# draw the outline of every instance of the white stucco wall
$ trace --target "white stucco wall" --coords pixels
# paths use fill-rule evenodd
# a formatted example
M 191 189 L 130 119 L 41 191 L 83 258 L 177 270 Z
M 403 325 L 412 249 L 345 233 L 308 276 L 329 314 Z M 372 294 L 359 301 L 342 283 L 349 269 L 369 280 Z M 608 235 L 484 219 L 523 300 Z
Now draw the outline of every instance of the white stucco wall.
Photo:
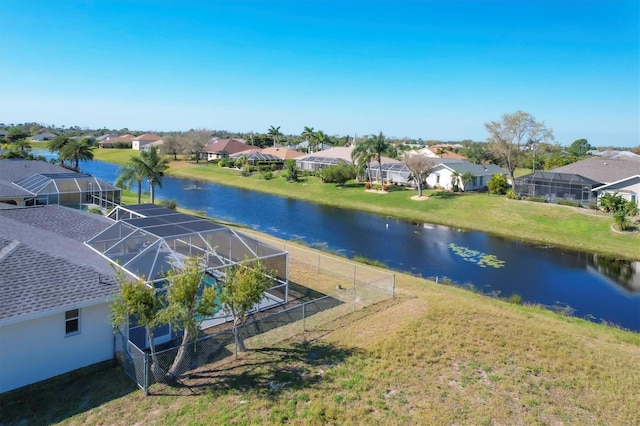
M 109 304 L 103 304 L 80 308 L 79 334 L 65 336 L 65 312 L 61 312 L 44 317 L 0 327 L 0 393 L 21 387 L 87 366 L 114 358 L 114 334 L 109 319 Z
M 451 190 L 451 177 L 453 172 L 449 169 L 442 167 L 436 167 L 428 177 L 426 181 L 429 188 L 437 186 L 441 187 L 446 190 Z M 437 179 L 439 175 L 439 180 Z

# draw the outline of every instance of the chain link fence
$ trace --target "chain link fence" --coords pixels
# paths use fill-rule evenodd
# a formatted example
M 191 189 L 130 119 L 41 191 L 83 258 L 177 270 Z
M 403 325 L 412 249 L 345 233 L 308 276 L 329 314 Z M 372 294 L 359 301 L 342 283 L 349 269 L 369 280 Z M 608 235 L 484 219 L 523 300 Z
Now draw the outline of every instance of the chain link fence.
M 386 271 L 361 265 L 344 259 L 319 253 L 296 246 L 265 239 L 269 244 L 282 247 L 289 252 L 289 303 L 274 309 L 256 313 L 249 317 L 239 330 L 240 337 L 248 350 L 266 348 L 293 336 L 329 331 L 332 321 L 363 308 L 393 297 L 395 289 L 395 275 Z M 203 331 L 202 336 L 184 348 L 176 346 L 165 349 L 159 348 L 154 355 L 126 341 L 122 362 L 125 372 L 148 394 L 151 384 L 178 382 L 192 370 L 210 363 L 217 362 L 235 354 L 235 339 L 231 322 Z M 174 365 L 181 349 L 184 353 L 179 364 Z

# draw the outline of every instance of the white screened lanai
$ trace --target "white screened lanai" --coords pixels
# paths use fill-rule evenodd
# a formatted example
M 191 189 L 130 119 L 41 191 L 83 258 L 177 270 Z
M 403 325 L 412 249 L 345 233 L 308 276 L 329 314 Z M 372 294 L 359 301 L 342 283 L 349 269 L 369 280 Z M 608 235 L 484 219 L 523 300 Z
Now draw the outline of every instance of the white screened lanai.
M 135 279 L 142 279 L 157 292 L 163 292 L 169 284 L 166 278 L 167 272 L 174 267 L 181 268 L 188 257 L 198 256 L 204 273 L 203 283 L 207 286 L 216 285 L 228 267 L 239 264 L 249 264 L 253 261 L 259 260 L 274 280 L 274 285 L 267 291 L 254 310 L 262 310 L 286 303 L 288 299 L 288 252 L 263 243 L 252 237 L 211 221 L 152 204 L 143 204 L 130 206 L 117 206 L 109 215 L 114 224 L 85 243 Z M 128 339 L 139 347 L 145 347 L 146 342 L 143 328 L 132 324 L 127 333 Z M 203 328 L 228 320 L 228 314 L 219 310 L 214 316 L 204 321 Z M 167 339 L 177 334 L 168 327 L 159 327 L 155 334 L 157 339 L 161 329 L 165 330 Z

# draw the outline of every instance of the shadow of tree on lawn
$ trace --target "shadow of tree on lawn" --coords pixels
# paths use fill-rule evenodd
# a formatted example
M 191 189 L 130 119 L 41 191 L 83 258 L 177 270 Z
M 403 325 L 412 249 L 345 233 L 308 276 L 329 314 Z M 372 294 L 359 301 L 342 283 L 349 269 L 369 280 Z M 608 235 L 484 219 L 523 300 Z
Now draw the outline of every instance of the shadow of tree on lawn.
M 187 388 L 194 394 L 217 392 L 230 390 L 249 391 L 268 397 L 275 397 L 284 389 L 300 389 L 312 386 L 325 378 L 324 373 L 331 367 L 343 362 L 348 358 L 356 354 L 359 349 L 339 347 L 329 343 L 317 342 L 289 342 L 283 346 L 250 350 L 240 359 L 236 361 L 207 365 L 190 373 L 182 378 L 182 387 Z M 166 388 L 152 391 L 153 395 L 178 393 L 183 394 L 179 389 L 173 389 Z

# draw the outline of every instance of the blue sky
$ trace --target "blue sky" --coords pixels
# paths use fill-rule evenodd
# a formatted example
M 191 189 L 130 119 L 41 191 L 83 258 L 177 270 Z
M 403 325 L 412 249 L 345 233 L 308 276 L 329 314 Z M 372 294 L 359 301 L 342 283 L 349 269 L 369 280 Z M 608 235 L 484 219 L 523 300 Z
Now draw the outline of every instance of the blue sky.
M 551 128 L 562 146 L 584 137 L 594 145 L 635 146 L 640 144 L 640 12 L 637 0 L 547 1 L 303 1 L 61 1 L 1 0 L 0 5 L 0 122 L 11 123 L 30 121 L 56 125 L 161 131 L 201 128 L 264 132 L 273 124 L 287 134 L 300 134 L 306 125 L 338 135 L 384 133 L 388 136 L 446 140 L 486 140 L 485 123 L 517 110 L 527 111 Z

